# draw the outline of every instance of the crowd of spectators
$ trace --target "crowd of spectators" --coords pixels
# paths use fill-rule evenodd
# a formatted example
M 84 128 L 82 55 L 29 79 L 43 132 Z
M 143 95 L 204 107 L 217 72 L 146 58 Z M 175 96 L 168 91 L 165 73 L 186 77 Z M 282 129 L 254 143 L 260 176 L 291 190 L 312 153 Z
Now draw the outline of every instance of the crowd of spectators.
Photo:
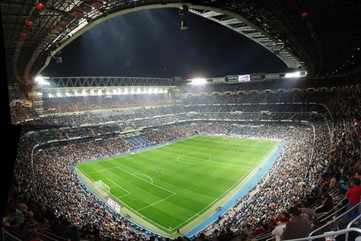
M 227 109 L 233 111 L 286 111 L 309 112 L 314 111 L 321 112 L 327 112 L 323 106 L 327 106 L 337 120 L 350 117 L 350 111 L 341 111 L 340 108 L 334 108 L 342 105 L 355 106 L 359 109 L 360 103 L 358 96 L 361 94 L 361 85 L 350 86 L 335 88 L 317 88 L 311 89 L 267 90 L 257 91 L 253 90 L 243 91 L 235 91 L 219 92 L 219 94 L 213 94 L 216 92 L 205 92 L 200 95 L 197 93 L 187 92 L 175 99 L 168 96 L 149 95 L 125 96 L 114 96 L 111 98 L 104 96 L 72 97 L 68 97 L 44 99 L 43 103 L 44 107 L 44 114 L 40 117 L 30 108 L 12 108 L 13 119 L 25 124 L 40 125 L 49 124 L 73 126 L 77 126 L 90 123 L 94 124 L 112 121 L 119 121 L 132 119 L 130 115 L 137 113 L 144 112 L 143 117 L 148 117 L 152 115 L 171 114 L 176 108 L 178 113 L 192 111 L 190 105 L 204 104 L 211 105 L 227 104 Z M 229 104 L 241 104 L 239 103 L 255 104 L 262 103 L 271 105 L 252 106 L 244 107 L 230 106 Z M 208 111 L 216 111 L 225 112 L 225 106 L 213 106 L 211 110 L 208 105 Z M 24 115 L 23 113 L 34 113 L 30 115 Z M 142 118 L 142 116 L 132 117 L 137 118 Z M 144 111 L 138 111 L 140 107 Z M 279 102 L 279 106 L 274 104 Z M 166 108 L 163 106 L 171 106 Z
M 165 105 L 171 103 L 171 98 L 167 95 L 120 95 L 98 96 L 76 97 L 49 98 L 44 98 L 44 109 L 46 113 L 57 113 L 76 112 L 90 110 L 104 109 L 127 108 L 141 106 L 150 106 Z
M 127 240 L 139 237 L 147 240 L 150 236 L 142 236 L 143 232 L 136 232 L 133 226 L 122 217 L 114 215 L 91 193 L 87 192 L 85 187 L 79 181 L 73 168 L 78 162 L 110 156 L 130 150 L 131 146 L 125 138 L 114 138 L 85 142 L 81 141 L 53 146 L 43 147 L 34 152 L 34 173 L 23 173 L 25 167 L 17 168 L 18 181 L 17 186 L 21 188 L 26 200 L 32 200 L 37 203 L 41 204 L 42 209 L 49 210 L 56 215 L 57 219 L 64 219 L 71 223 L 76 224 L 79 229 L 89 231 L 88 229 L 96 230 L 97 234 L 103 237 L 110 237 Z M 159 144 L 198 133 L 209 134 L 229 134 L 283 139 L 296 149 L 288 155 L 293 156 L 299 151 L 296 147 L 308 149 L 312 149 L 312 141 L 313 133 L 311 128 L 298 126 L 290 127 L 279 125 L 269 125 L 250 128 L 246 125 L 232 125 L 221 123 L 216 124 L 211 122 L 206 123 L 200 122 L 190 123 L 147 129 L 141 134 L 155 144 Z M 253 215 L 248 214 L 241 218 L 253 224 Z M 307 141 L 298 146 L 293 143 L 294 139 Z M 304 151 L 303 159 L 307 161 L 311 151 Z M 296 168 L 300 169 L 302 162 L 295 162 L 294 165 L 301 165 L 295 167 L 287 165 L 289 169 Z M 301 177 L 295 179 L 295 185 L 305 180 Z M 250 205 L 269 205 L 265 203 L 249 204 Z M 304 195 L 302 188 L 296 193 Z M 247 200 L 242 198 L 239 205 Z M 260 212 L 260 216 L 269 215 Z M 287 200 L 286 196 L 279 201 Z M 234 227 L 238 228 L 238 224 L 234 223 Z M 254 209 L 265 207 L 255 206 Z M 280 160 L 286 160 L 287 155 Z M 283 165 L 273 167 L 277 169 Z M 26 170 L 32 170 L 29 166 Z M 304 136 L 299 135 L 304 132 Z M 29 182 L 30 178 L 34 182 Z M 283 195 L 279 194 L 276 198 Z
M 310 187 L 317 184 L 318 176 L 322 169 L 327 164 L 327 160 L 323 152 L 318 150 L 328 149 L 330 144 L 327 130 L 321 126 L 315 129 L 316 133 L 313 132 L 312 128 L 299 128 L 279 126 L 274 126 L 266 131 L 254 130 L 250 136 L 275 138 L 285 140 L 284 150 L 277 162 L 272 168 L 269 173 L 258 186 L 256 192 L 251 192 L 246 196 L 229 212 L 225 215 L 216 223 L 208 228 L 209 233 L 217 233 L 221 232 L 226 228 L 230 228 L 235 232 L 238 230 L 253 230 L 257 227 L 262 227 L 270 223 L 272 218 L 281 214 L 308 195 L 311 190 Z M 317 164 L 315 168 L 310 171 L 309 168 L 313 164 Z M 314 139 L 314 134 L 316 134 L 321 139 Z
M 328 191 L 335 187 L 346 194 L 348 182 L 358 186 L 352 180 L 361 176 L 361 156 L 360 87 L 355 86 L 314 93 L 298 91 L 292 93 L 259 95 L 248 95 L 242 94 L 218 96 L 214 95 L 202 96 L 189 96 L 180 104 L 161 107 L 141 108 L 95 113 L 85 113 L 78 115 L 63 115 L 52 117 L 55 124 L 78 125 L 90 122 L 95 123 L 112 120 L 125 123 L 90 127 L 56 129 L 24 134 L 20 141 L 19 156 L 16 169 L 16 178 L 13 197 L 20 201 L 9 211 L 7 226 L 22 234 L 24 228 L 32 231 L 33 236 L 44 230 L 51 230 L 60 235 L 64 235 L 63 229 L 56 230 L 55 226 L 62 224 L 68 232 L 86 234 L 83 238 L 102 240 L 151 240 L 156 236 L 131 223 L 125 218 L 116 214 L 93 194 L 80 182 L 73 168 L 78 163 L 126 152 L 132 149 L 132 143 L 128 142 L 126 137 L 119 134 L 124 130 L 146 126 L 143 131 L 133 133 L 151 141 L 153 145 L 160 144 L 196 134 L 219 134 L 278 139 L 283 140 L 283 152 L 272 168 L 255 189 L 240 199 L 235 206 L 196 238 L 200 240 L 227 240 L 244 238 L 264 233 L 277 227 L 278 238 L 291 237 L 287 234 L 291 228 L 302 224 L 307 233 L 312 225 L 312 215 L 308 215 L 308 219 L 304 219 L 305 207 L 299 207 L 317 191 L 322 190 L 318 197 L 329 202 L 321 202 L 316 212 L 322 212 L 331 208 L 333 204 Z M 285 119 L 295 121 L 305 120 L 309 122 L 266 124 L 260 120 L 279 121 Z M 50 140 L 68 140 L 60 143 L 50 143 L 34 148 L 36 143 L 45 143 Z M 289 104 L 269 104 L 275 102 L 286 102 Z M 235 121 L 240 119 L 249 121 L 242 123 Z M 40 219 L 31 213 L 35 210 Z M 240 104 L 249 101 L 255 104 Z M 334 93 L 333 99 L 328 97 Z M 57 219 L 56 224 L 50 222 Z M 329 109 L 323 107 L 324 103 Z M 300 101 L 304 104 L 296 104 Z

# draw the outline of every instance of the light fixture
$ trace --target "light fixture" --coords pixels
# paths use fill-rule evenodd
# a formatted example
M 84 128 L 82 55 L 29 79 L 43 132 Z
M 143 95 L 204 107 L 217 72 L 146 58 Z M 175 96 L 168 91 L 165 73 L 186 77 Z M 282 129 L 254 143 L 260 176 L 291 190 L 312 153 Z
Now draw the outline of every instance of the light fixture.
M 46 80 L 47 78 L 41 75 L 36 75 L 38 76 L 35 76 L 34 80 L 36 84 L 43 86 L 47 86 L 51 84 Z
M 207 84 L 207 79 L 205 78 L 192 78 L 194 79 L 190 79 L 190 83 L 191 85 L 198 86 Z
M 307 76 L 307 72 L 304 71 L 300 72 L 302 71 L 298 71 L 294 72 L 286 73 L 284 77 L 287 78 L 298 78 L 305 77 Z

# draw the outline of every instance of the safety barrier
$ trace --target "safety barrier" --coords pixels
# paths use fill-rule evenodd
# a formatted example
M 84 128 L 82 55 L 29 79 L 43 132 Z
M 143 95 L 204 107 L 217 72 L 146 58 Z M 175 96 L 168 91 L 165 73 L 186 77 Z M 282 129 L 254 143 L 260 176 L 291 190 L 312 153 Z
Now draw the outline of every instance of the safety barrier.
M 332 225 L 337 225 L 339 221 L 344 221 L 344 219 L 343 218 L 347 216 L 345 215 L 350 215 L 352 211 L 358 210 L 361 204 L 361 202 L 359 202 L 359 203 L 346 211 L 340 214 L 339 216 L 335 217 L 331 220 L 325 224 L 312 231 L 309 235 L 309 237 L 313 236 L 315 233 L 319 232 L 324 229 Z M 333 217 L 328 217 L 331 218 Z
M 324 239 L 332 241 L 334 241 L 337 236 L 341 235 L 345 235 L 350 233 L 351 232 L 355 232 L 360 234 L 361 236 L 361 229 L 359 228 L 349 227 L 351 228 L 346 228 L 341 230 L 335 231 L 326 232 L 326 233 L 319 235 L 306 237 L 302 238 L 285 240 L 286 241 L 309 241 L 319 239 Z

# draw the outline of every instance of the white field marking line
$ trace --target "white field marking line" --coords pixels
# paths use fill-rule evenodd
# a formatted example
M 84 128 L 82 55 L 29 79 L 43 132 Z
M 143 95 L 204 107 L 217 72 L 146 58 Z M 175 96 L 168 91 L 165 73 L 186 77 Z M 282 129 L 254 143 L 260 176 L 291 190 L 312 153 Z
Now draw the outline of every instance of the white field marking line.
M 256 171 L 258 171 L 260 166 L 273 155 L 276 149 L 276 146 L 271 152 L 258 166 L 254 168 L 252 172 L 251 172 L 244 178 L 242 178 L 242 181 L 238 183 L 239 182 L 237 182 L 224 192 L 219 197 L 204 208 L 199 211 L 189 218 L 177 226 L 172 229 L 174 230 L 182 226 L 190 220 L 204 212 L 205 209 L 207 209 L 215 203 L 221 199 L 225 197 L 223 196 L 237 186 L 242 184 L 249 180 L 250 177 L 254 175 Z
M 205 162 L 209 162 L 209 164 L 219 166 L 223 166 L 221 167 L 228 166 L 235 167 L 239 168 L 241 165 L 242 164 L 237 165 L 239 164 L 225 163 L 212 160 L 211 156 L 208 156 L 208 160 L 207 158 L 201 159 L 200 160 Z M 193 165 L 197 164 L 196 162 L 192 163 L 194 162 L 186 162 L 188 161 L 184 162 L 185 163 L 190 164 L 188 165 Z M 195 159 L 197 158 L 191 157 L 190 157 L 191 159 Z M 181 162 L 181 161 L 177 160 L 177 161 Z M 182 162 L 183 164 L 183 160 Z
M 237 164 L 227 163 L 221 163 L 217 161 L 212 161 L 214 160 L 209 159 L 210 155 L 209 157 L 208 155 L 208 161 L 206 157 L 201 159 L 200 157 L 199 160 L 207 162 L 205 161 L 207 161 L 211 164 L 218 166 L 228 166 L 235 167 L 239 168 L 241 166 Z M 196 160 L 195 162 L 184 161 L 184 158 L 183 161 L 180 161 L 178 156 L 176 162 L 178 162 L 190 165 L 195 165 L 197 164 Z M 187 155 L 182 156 L 181 154 L 182 159 L 184 157 L 192 159 L 199 159 L 195 157 L 193 156 L 195 155 L 191 155 L 187 157 Z M 181 152 L 174 152 L 173 153 L 177 153 L 179 154 Z M 172 152 L 166 152 L 168 153 L 172 153 Z
M 124 170 L 117 166 L 115 168 L 119 169 L 120 170 L 129 174 L 130 175 L 134 176 L 139 179 L 145 182 L 158 187 L 159 188 L 164 190 L 172 194 L 176 194 L 175 193 L 163 187 L 159 186 L 155 184 L 154 183 L 153 178 L 148 175 L 140 173 L 141 172 L 132 173 Z M 104 172 L 110 170 L 106 168 L 103 169 L 94 171 L 90 171 L 86 173 L 99 173 Z M 144 178 L 138 176 L 138 175 L 142 176 L 147 177 L 150 179 L 150 182 Z
M 203 212 L 203 210 L 207 208 L 215 202 L 224 197 L 223 196 L 224 194 L 221 196 L 216 200 L 205 208 L 198 212 L 194 215 L 179 225 L 172 229 L 169 227 L 167 228 L 155 222 L 149 218 L 143 215 L 136 210 L 130 207 L 125 203 L 124 204 L 121 200 L 114 196 L 114 198 L 118 200 L 118 202 L 124 205 L 131 211 L 135 212 L 137 216 L 144 218 L 142 219 L 146 220 L 153 225 L 157 226 L 159 225 L 163 228 L 165 228 L 171 231 L 173 231 L 177 228 L 181 226 L 190 219 L 197 215 L 198 217 L 199 213 Z M 256 171 L 256 167 L 240 184 L 246 181 L 249 177 L 252 174 Z M 109 170 L 107 169 L 103 169 L 98 171 L 101 171 L 99 172 Z M 172 192 L 168 190 L 167 190 L 165 191 Z M 145 180 L 141 179 L 139 179 L 143 181 Z M 155 186 L 157 185 L 153 184 L 151 185 L 155 185 Z M 193 138 L 195 137 L 190 137 Z M 92 171 L 95 172 L 97 171 Z M 175 192 L 174 194 L 176 195 Z M 118 168 L 117 166 L 116 168 Z M 158 187 L 160 187 L 159 185 Z
M 129 196 L 131 193 L 126 189 L 122 187 L 117 183 L 113 181 L 109 178 L 106 177 L 105 179 L 106 179 L 120 188 L 126 192 L 127 194 L 120 196 L 119 197 L 119 198 Z
M 168 199 L 176 195 L 175 192 L 174 194 L 170 194 L 170 195 L 164 198 L 154 202 L 148 205 L 146 205 L 146 206 L 136 210 L 137 211 L 139 212 L 140 211 L 152 206 L 159 204 L 159 203 Z
M 187 160 L 183 159 L 183 156 L 178 156 L 177 157 L 176 163 L 177 162 L 183 164 L 193 165 L 197 164 L 195 162 L 185 161 Z M 182 157 L 182 160 L 180 160 L 181 158 Z
M 213 165 L 224 166 L 240 167 L 240 165 L 231 163 L 223 163 L 223 162 L 221 163 L 217 161 L 212 160 L 211 155 L 208 155 L 208 160 L 205 158 L 201 160 L 204 161 L 208 161 L 212 163 Z M 172 152 L 164 150 L 158 150 L 161 151 L 169 153 L 175 153 L 173 152 Z M 181 155 L 179 156 L 178 156 L 177 160 L 175 160 L 180 162 L 179 158 L 182 157 L 183 159 L 183 156 Z M 190 157 L 188 158 L 195 159 L 197 158 L 193 157 L 195 155 L 190 155 Z M 222 141 L 224 142 L 218 142 L 221 143 L 228 144 L 227 141 Z M 174 152 L 179 154 L 181 152 Z M 186 163 L 190 165 L 191 165 L 191 163 Z M 192 163 L 192 164 L 196 164 L 197 163 Z M 187 157 L 187 155 L 184 156 Z
M 94 173 L 103 172 L 108 170 L 111 168 L 101 168 L 103 169 L 99 169 L 91 171 L 84 171 L 87 173 Z
M 218 198 L 211 203 L 207 206 L 177 226 L 172 229 L 172 231 L 180 227 L 191 219 L 196 216 L 199 216 L 200 213 L 203 213 L 204 210 L 207 209 L 216 202 L 223 198 L 225 193 L 234 188 L 235 184 L 240 185 L 245 182 L 249 179 L 251 175 L 255 175 L 254 174 L 264 162 L 264 161 L 268 160 L 271 155 L 272 155 L 274 151 L 272 151 L 263 162 L 261 162 L 259 166 L 255 167 L 253 171 L 246 176 L 239 184 L 236 183 L 234 184 Z M 150 221 L 150 223 L 154 223 L 155 222 L 146 217 L 138 212 L 134 209 L 129 207 L 128 208 L 135 211 L 139 216 L 144 218 L 145 219 Z M 149 183 L 150 184 L 176 195 L 177 194 L 167 189 L 162 187 L 155 184 Z M 127 173 L 131 175 L 132 175 L 141 180 L 144 181 L 143 179 L 136 176 L 128 172 Z M 114 167 L 119 169 L 122 171 L 127 172 L 118 167 Z M 261 138 L 256 138 L 254 139 L 258 139 L 265 140 Z M 107 170 L 108 169 L 104 169 L 103 171 Z M 119 199 L 118 200 L 122 203 Z
M 146 206 L 136 210 L 138 213 L 141 210 L 145 209 L 151 206 L 153 206 L 172 197 L 176 195 L 176 193 L 165 188 L 150 182 L 145 181 L 144 179 L 140 178 L 134 174 L 124 170 L 120 169 L 120 167 L 116 167 L 116 168 L 133 176 L 144 182 L 148 183 L 159 188 L 168 192 L 171 193 L 170 195 L 162 199 L 156 201 Z
M 143 215 L 135 209 L 131 207 L 125 202 L 120 199 L 112 194 L 110 194 L 110 196 L 118 201 L 119 203 L 120 204 L 126 207 L 129 211 L 133 213 L 132 215 L 135 215 L 139 217 L 137 218 L 141 218 L 150 224 L 154 226 L 158 229 L 159 229 L 163 232 L 165 231 L 161 229 L 166 229 L 170 230 L 171 229 L 167 228 L 160 224 L 156 222 L 150 218 Z M 105 170 L 100 170 L 99 172 L 105 171 L 108 169 L 103 169 Z M 176 195 L 175 192 L 174 195 Z M 97 171 L 92 171 L 95 172 Z M 172 193 L 171 195 L 173 195 Z
M 128 209 L 128 211 L 132 213 L 132 215 L 136 215 L 138 217 L 136 218 L 141 218 L 146 222 L 154 226 L 162 231 L 165 231 L 161 229 L 165 229 L 166 227 L 152 220 L 152 219 L 145 216 L 140 213 L 135 209 L 131 207 L 125 202 L 121 201 L 118 197 L 111 195 L 114 199 L 118 200 L 119 204 L 123 205 L 124 206 Z
M 116 168 L 137 178 L 140 180 L 142 180 L 142 181 L 150 184 L 158 188 L 168 192 L 172 194 L 176 194 L 175 192 L 171 191 L 168 189 L 153 183 L 146 181 L 142 178 L 141 178 L 134 174 L 130 172 L 124 170 L 119 167 L 114 167 Z
M 137 175 L 142 176 L 148 178 L 149 178 L 149 180 L 153 183 L 154 183 L 153 178 L 148 175 L 138 172 L 134 172 L 134 175 Z M 87 173 L 98 173 L 110 170 L 112 168 L 102 168 L 104 169 L 100 169 L 92 171 L 88 171 Z
M 147 179 L 151 181 L 149 182 L 153 184 L 154 182 L 153 178 L 148 175 L 138 172 L 134 172 L 133 174 L 138 176 L 142 176 L 147 178 L 149 178 Z
M 207 162 L 207 161 L 210 163 L 217 166 L 217 165 L 220 166 L 230 166 L 239 168 L 243 166 L 242 165 L 241 163 L 239 164 L 225 163 L 213 160 L 213 159 L 210 155 L 208 159 L 209 160 L 205 159 L 201 161 L 203 161 Z
M 106 179 L 114 184 L 126 192 L 128 193 L 119 197 L 122 197 L 129 196 L 131 193 L 129 191 L 122 187 L 117 183 L 113 181 L 109 178 L 105 177 L 105 179 Z M 103 170 L 95 171 L 90 171 L 93 173 L 98 173 L 106 171 L 106 169 L 101 169 Z
M 222 198 L 224 197 L 224 195 L 234 188 L 237 185 L 242 183 L 243 181 L 240 183 L 238 182 L 239 180 L 233 184 L 232 185 L 232 186 L 220 195 L 219 198 L 216 199 L 208 205 L 184 221 L 177 226 L 172 229 L 174 230 L 180 227 L 181 227 L 190 220 L 197 216 L 198 216 L 205 211 L 205 210 L 210 208 L 211 206 Z

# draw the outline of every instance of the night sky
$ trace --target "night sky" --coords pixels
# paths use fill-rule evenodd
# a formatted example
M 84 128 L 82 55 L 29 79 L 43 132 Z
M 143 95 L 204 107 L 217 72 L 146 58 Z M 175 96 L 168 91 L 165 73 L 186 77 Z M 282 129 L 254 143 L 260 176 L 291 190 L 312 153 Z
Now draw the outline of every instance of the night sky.
M 87 32 L 63 49 L 61 55 L 64 63 L 58 64 L 52 61 L 42 74 L 50 76 L 136 76 L 159 77 L 172 77 L 176 76 L 189 77 L 203 76 L 207 77 L 224 76 L 230 74 L 238 74 L 258 72 L 278 72 L 283 71 L 287 68 L 278 58 L 268 51 L 239 34 L 220 25 L 198 16 L 191 14 L 187 14 L 187 22 L 189 29 L 185 31 L 180 31 L 180 18 L 176 9 L 162 9 L 156 10 L 143 11 L 113 18 L 99 25 Z

